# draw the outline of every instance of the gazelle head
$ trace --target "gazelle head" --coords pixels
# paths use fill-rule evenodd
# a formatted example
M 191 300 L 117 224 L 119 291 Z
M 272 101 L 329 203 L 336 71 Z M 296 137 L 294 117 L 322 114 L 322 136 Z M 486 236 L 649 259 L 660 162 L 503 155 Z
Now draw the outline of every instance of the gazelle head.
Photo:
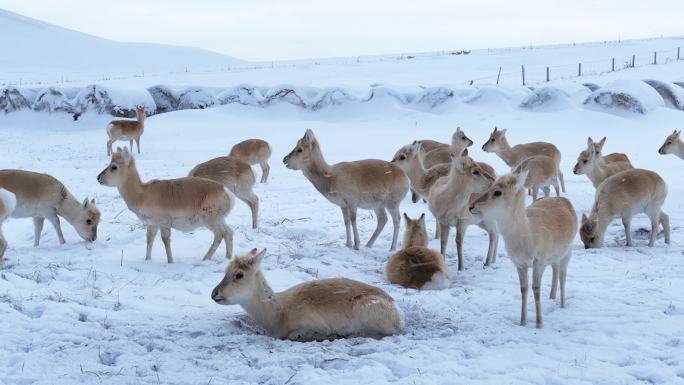
M 303 137 L 297 141 L 296 145 L 292 151 L 284 157 L 283 162 L 288 169 L 299 170 L 306 168 L 312 161 L 312 153 L 319 148 L 318 142 L 311 129 L 307 129 Z
M 255 247 L 248 254 L 241 256 L 235 256 L 226 269 L 224 277 L 214 289 L 211 294 L 211 298 L 217 303 L 223 305 L 243 304 L 249 302 L 258 283 L 258 274 L 261 262 L 266 253 L 266 248 L 259 253 Z
M 408 169 L 409 165 L 413 159 L 416 155 L 417 151 L 414 151 L 415 145 L 405 145 L 398 150 L 395 154 L 391 162 L 395 164 L 399 167 L 406 172 Z
M 465 149 L 473 144 L 473 141 L 467 137 L 463 131 L 458 126 L 456 130 L 452 136 L 452 140 L 451 145 L 452 149 Z
M 97 240 L 97 229 L 101 216 L 101 214 L 95 203 L 94 199 L 85 198 L 83 202 L 79 207 L 75 221 L 71 223 L 81 237 L 85 240 L 91 242 Z
M 668 136 L 663 144 L 658 151 L 661 155 L 669 154 L 675 152 L 675 149 L 678 142 L 681 131 L 674 130 L 673 133 Z
M 502 147 L 501 148 L 502 143 L 506 143 L 506 139 L 505 135 L 506 133 L 506 129 L 498 130 L 498 127 L 495 127 L 494 131 L 490 134 L 490 138 L 482 147 L 483 151 L 488 152 L 495 152 L 499 151 Z
M 592 162 L 598 157 L 602 157 L 602 149 L 607 137 L 602 138 L 600 142 L 594 142 L 590 136 L 587 141 L 587 149 L 582 151 L 579 155 L 576 164 L 573 169 L 573 173 L 577 175 L 585 174 L 590 170 L 592 166 Z
M 471 204 L 470 209 L 471 214 L 478 216 L 491 217 L 497 217 L 503 212 L 509 211 L 515 204 L 518 199 L 524 199 L 524 194 L 525 190 L 524 185 L 528 175 L 528 171 L 524 170 L 518 174 L 510 174 L 499 177 L 489 189 L 484 193 L 477 200 Z
M 124 149 L 118 148 L 112 155 L 110 163 L 97 177 L 98 182 L 102 185 L 113 187 L 122 187 L 128 177 L 129 170 L 132 164 L 134 168 L 134 161 L 132 156 L 129 152 L 127 147 L 124 147 Z
M 140 120 L 140 119 L 144 119 L 146 115 L 145 108 L 145 107 L 141 105 L 137 105 L 135 109 L 136 113 L 136 117 Z
M 598 231 L 598 219 L 589 217 L 583 214 L 581 220 L 581 224 L 579 232 L 580 237 L 586 249 L 593 248 L 598 248 L 602 247 L 603 240 Z
M 428 242 L 428 238 L 426 230 L 425 217 L 424 213 L 417 219 L 411 219 L 406 213 L 402 213 L 406 223 L 403 242 L 403 247 L 406 248 L 412 246 L 427 246 Z
M 483 192 L 484 191 L 491 186 L 495 179 L 476 162 L 472 158 L 451 153 L 452 168 L 458 172 L 465 175 L 467 178 L 467 184 L 471 191 L 475 193 Z

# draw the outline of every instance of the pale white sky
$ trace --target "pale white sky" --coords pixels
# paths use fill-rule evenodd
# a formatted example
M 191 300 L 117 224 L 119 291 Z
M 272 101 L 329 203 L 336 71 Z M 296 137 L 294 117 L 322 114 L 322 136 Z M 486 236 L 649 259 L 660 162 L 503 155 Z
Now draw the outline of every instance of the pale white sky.
M 636 38 L 679 35 L 684 35 L 684 0 L 478 0 L 472 1 L 446 0 L 138 0 L 0 0 L 0 8 L 87 33 L 115 40 L 164 43 L 194 46 L 249 60 L 264 60 L 413 52 L 449 49 L 467 49 Z

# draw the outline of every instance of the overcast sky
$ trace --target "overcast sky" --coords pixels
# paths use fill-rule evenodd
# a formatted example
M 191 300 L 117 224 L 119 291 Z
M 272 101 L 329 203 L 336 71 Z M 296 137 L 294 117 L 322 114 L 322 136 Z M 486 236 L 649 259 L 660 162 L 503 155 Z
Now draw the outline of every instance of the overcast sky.
M 428 51 L 451 49 L 466 49 L 623 39 L 645 37 L 684 35 L 684 0 L 563 0 L 479 0 L 475 1 L 445 0 L 195 0 L 0 0 L 0 8 L 87 33 L 120 41 L 152 42 L 195 46 L 250 60 L 285 59 Z

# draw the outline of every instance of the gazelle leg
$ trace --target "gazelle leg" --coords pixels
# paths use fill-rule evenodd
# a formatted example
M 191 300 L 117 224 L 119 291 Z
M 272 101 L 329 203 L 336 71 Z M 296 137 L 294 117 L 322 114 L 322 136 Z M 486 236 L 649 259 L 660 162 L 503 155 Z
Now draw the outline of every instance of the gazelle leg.
M 33 218 L 34 226 L 34 247 L 37 247 L 39 244 L 43 227 L 45 218 L 41 217 L 35 217 Z
M 165 248 L 168 263 L 173 263 L 173 259 L 171 249 L 171 239 L 170 241 L 171 233 L 170 228 L 166 227 L 161 227 L 161 238 Z
M 151 254 L 154 241 L 154 239 L 159 229 L 159 227 L 150 225 L 148 225 L 146 229 L 147 231 L 146 237 L 147 245 L 146 256 L 145 260 L 150 260 L 151 258 Z
M 521 310 L 520 325 L 525 326 L 527 322 L 527 305 L 528 283 L 528 268 L 526 267 L 516 266 L 519 278 L 520 283 L 521 299 Z
M 535 303 L 536 323 L 536 327 L 540 329 L 543 325 L 542 318 L 541 299 L 540 290 L 541 285 L 541 281 L 545 267 L 542 263 L 534 261 L 533 266 L 533 292 Z
M 374 210 L 377 218 L 377 224 L 376 228 L 368 242 L 367 241 L 366 247 L 372 247 L 377 238 L 381 232 L 384 228 L 388 220 L 387 215 L 385 209 L 381 207 Z

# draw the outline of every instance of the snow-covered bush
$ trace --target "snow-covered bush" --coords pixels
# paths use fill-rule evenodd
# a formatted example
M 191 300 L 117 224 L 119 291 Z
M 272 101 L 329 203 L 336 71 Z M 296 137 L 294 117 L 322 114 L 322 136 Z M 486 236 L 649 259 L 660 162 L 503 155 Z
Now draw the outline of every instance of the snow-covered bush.
M 259 106 L 263 103 L 264 97 L 261 91 L 256 87 L 249 85 L 240 85 L 226 90 L 218 94 L 216 98 L 219 104 L 223 104 L 238 103 L 244 105 Z
M 372 100 L 376 100 L 386 98 L 396 101 L 402 104 L 408 104 L 410 101 L 408 97 L 404 94 L 394 89 L 384 86 L 378 85 L 372 87 L 366 98 L 361 101 L 367 102 Z
M 148 87 L 148 91 L 152 97 L 156 106 L 156 113 L 161 113 L 173 111 L 178 110 L 180 102 L 180 97 L 178 93 L 170 88 L 162 85 Z
M 307 104 L 304 98 L 300 94 L 302 93 L 298 88 L 290 86 L 278 86 L 270 89 L 264 95 L 264 99 L 263 104 L 268 105 L 281 101 L 289 103 L 299 107 L 306 108 Z
M 38 111 L 47 111 L 51 113 L 57 111 L 70 112 L 72 109 L 68 96 L 60 90 L 54 87 L 48 87 L 39 92 L 32 106 L 33 110 Z
M 446 102 L 451 99 L 455 97 L 454 91 L 448 88 L 442 87 L 431 87 L 425 89 L 421 92 L 414 96 L 413 100 L 413 104 L 424 105 L 430 108 L 433 108 Z
M 348 102 L 357 100 L 354 96 L 350 95 L 345 89 L 339 88 L 332 87 L 332 88 L 323 89 L 318 92 L 316 96 L 316 99 L 312 101 L 309 107 L 311 110 L 315 111 L 331 106 L 338 106 Z
M 136 115 L 135 110 L 137 106 L 143 106 L 148 114 L 153 114 L 156 110 L 156 105 L 150 93 L 145 89 L 119 89 L 97 85 L 90 85 L 85 87 L 79 92 L 71 103 L 74 112 L 81 113 L 90 110 L 94 111 L 100 114 L 105 113 L 115 116 L 132 118 Z
M 178 109 L 205 109 L 218 103 L 213 93 L 202 87 L 190 87 L 180 92 Z
M 585 101 L 584 104 L 590 106 L 597 106 L 603 108 L 616 109 L 643 114 L 647 113 L 656 108 L 665 106 L 664 100 L 656 90 L 644 82 L 639 80 L 618 80 L 593 92 Z
M 0 89 L 0 108 L 3 112 L 7 113 L 15 111 L 26 108 L 30 108 L 31 102 L 15 87 L 10 86 Z
M 667 106 L 675 108 L 680 110 L 684 110 L 684 88 L 681 87 L 673 83 L 663 81 L 655 80 L 644 80 L 644 82 L 654 88 L 660 95 L 664 100 Z
M 523 109 L 543 111 L 553 111 L 573 107 L 585 100 L 590 93 L 589 89 L 583 85 L 572 83 L 563 83 L 539 87 L 535 89 L 526 97 L 522 100 L 519 107 Z

